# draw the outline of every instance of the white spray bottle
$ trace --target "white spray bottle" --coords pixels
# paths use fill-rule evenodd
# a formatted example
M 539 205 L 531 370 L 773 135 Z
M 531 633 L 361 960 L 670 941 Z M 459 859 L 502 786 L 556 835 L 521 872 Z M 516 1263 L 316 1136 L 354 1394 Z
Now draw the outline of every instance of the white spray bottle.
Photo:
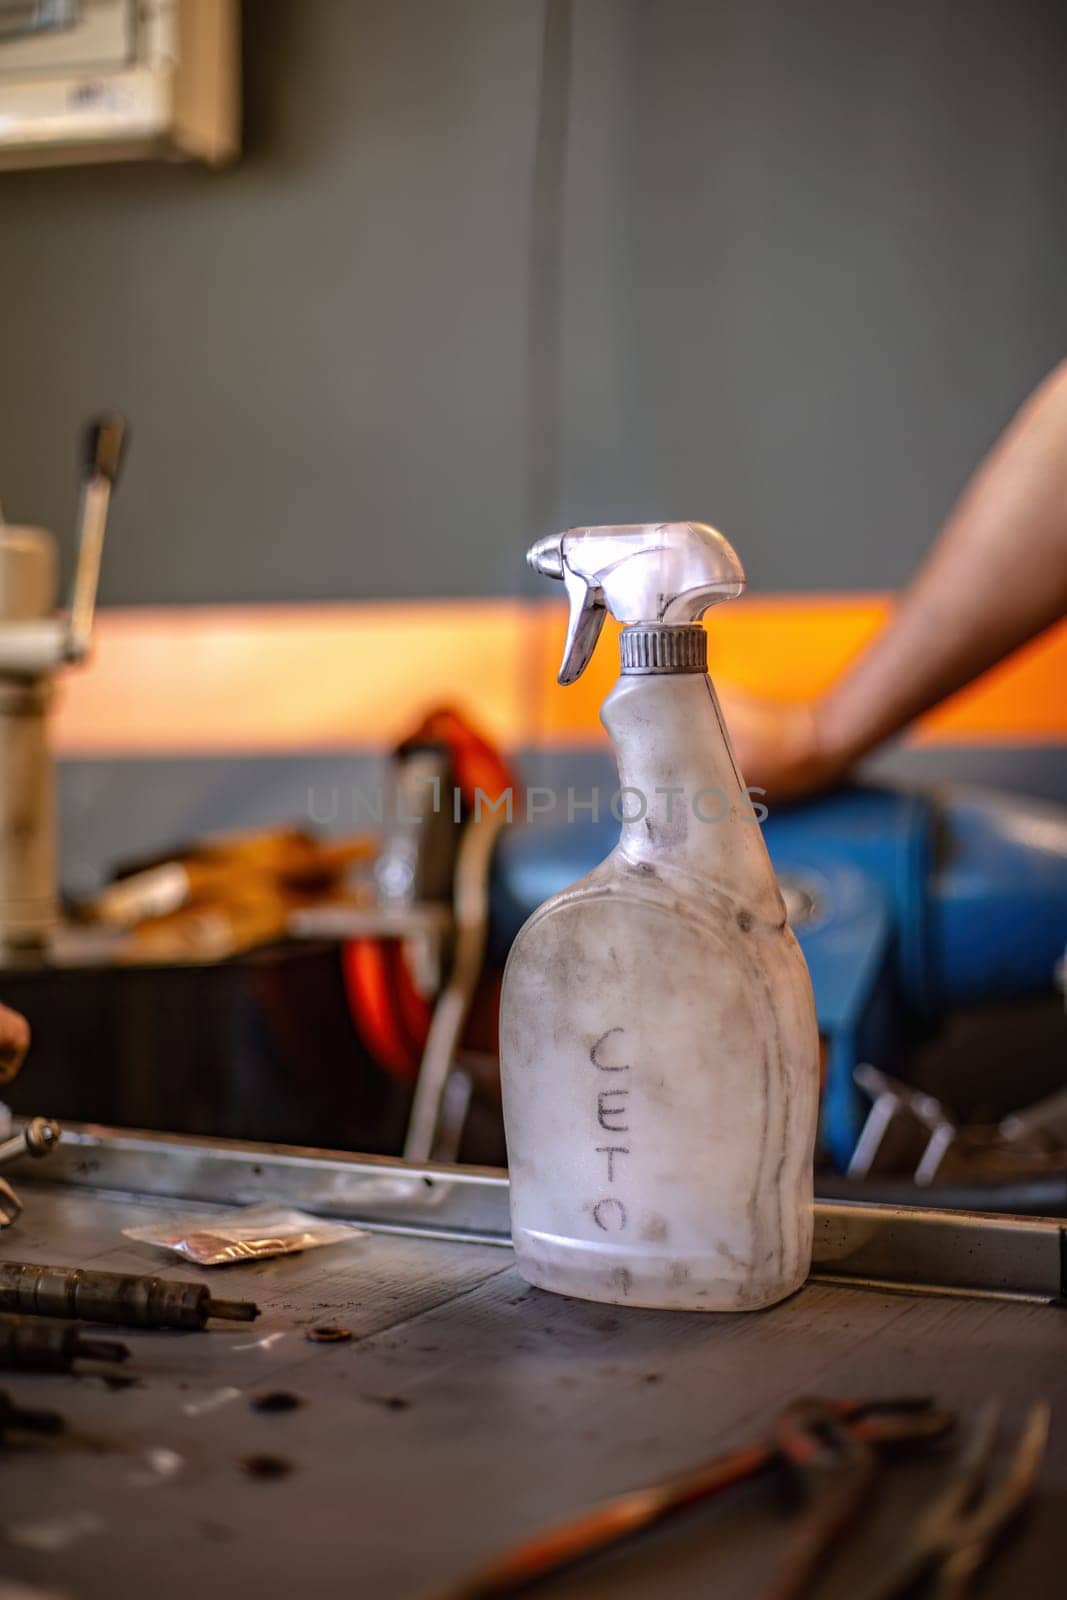
M 602 708 L 618 761 L 621 838 L 609 857 L 581 881 L 544 903 L 520 930 L 507 963 L 501 1007 L 501 1064 L 516 1264 L 530 1283 L 568 1295 L 634 1306 L 729 1311 L 763 1308 L 796 1290 L 809 1272 L 812 1234 L 812 1163 L 819 1088 L 819 1047 L 811 986 L 706 670 L 705 609 L 743 589 L 744 569 L 723 535 L 698 523 L 579 528 L 535 544 L 527 559 L 538 572 L 564 581 L 572 607 L 560 683 L 573 684 L 590 660 L 607 610 L 621 622 L 621 676 Z

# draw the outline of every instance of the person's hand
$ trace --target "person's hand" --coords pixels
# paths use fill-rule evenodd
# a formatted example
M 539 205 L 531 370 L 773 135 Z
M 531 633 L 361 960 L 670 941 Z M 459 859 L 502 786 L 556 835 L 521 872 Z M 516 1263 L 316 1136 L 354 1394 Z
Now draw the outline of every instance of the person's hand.
M 726 685 L 716 689 L 744 784 L 764 789 L 770 802 L 796 799 L 833 783 L 841 774 L 843 766 L 833 761 L 820 742 L 817 707 L 809 703 L 775 702 Z
M 17 1075 L 30 1045 L 30 1029 L 25 1017 L 0 1003 L 0 1086 L 9 1082 Z

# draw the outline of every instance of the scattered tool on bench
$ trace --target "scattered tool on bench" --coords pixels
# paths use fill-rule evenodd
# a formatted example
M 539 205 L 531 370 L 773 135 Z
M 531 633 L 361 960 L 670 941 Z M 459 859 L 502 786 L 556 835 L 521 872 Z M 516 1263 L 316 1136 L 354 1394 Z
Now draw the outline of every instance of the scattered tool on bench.
M 40 1318 L 0 1315 L 0 1370 L 22 1370 L 46 1372 L 70 1372 L 78 1358 L 118 1364 L 129 1357 L 129 1349 L 125 1344 L 112 1340 L 87 1337 L 79 1327 Z
M 799 1594 L 864 1498 L 874 1475 L 866 1460 L 871 1447 L 940 1438 L 954 1425 L 952 1415 L 935 1409 L 928 1396 L 878 1400 L 802 1401 L 783 1412 L 771 1437 L 740 1448 L 662 1482 L 612 1498 L 589 1511 L 532 1538 L 470 1578 L 444 1591 L 439 1600 L 486 1600 L 523 1591 L 528 1586 L 612 1546 L 783 1462 L 809 1464 L 819 1452 L 834 1453 L 833 1493 L 817 1497 L 810 1524 L 805 1527 L 773 1594 L 782 1598 Z M 815 1437 L 815 1426 L 836 1429 L 835 1440 Z
M 45 1157 L 53 1151 L 61 1139 L 61 1127 L 56 1121 L 42 1117 L 36 1117 L 27 1122 L 17 1134 L 0 1142 L 0 1166 L 26 1156 L 37 1158 Z M 0 1228 L 6 1227 L 16 1220 L 22 1211 L 22 1205 L 15 1192 L 5 1180 L 0 1179 Z
M 871 1442 L 837 1413 L 832 1403 L 815 1399 L 799 1401 L 785 1409 L 776 1420 L 773 1433 L 782 1461 L 791 1468 L 806 1505 L 777 1576 L 761 1596 L 761 1600 L 794 1600 L 804 1593 L 845 1532 L 862 1511 L 877 1481 L 879 1463 Z M 891 1427 L 895 1419 L 890 1415 L 879 1417 L 879 1443 L 891 1443 L 894 1437 Z M 934 1412 L 917 1414 L 924 1420 L 935 1419 L 934 1437 L 947 1430 L 948 1419 Z M 915 1414 L 903 1413 L 904 1438 L 914 1440 Z
M 864 1589 L 856 1600 L 893 1600 L 914 1588 L 923 1579 L 932 1579 L 932 1600 L 958 1600 L 967 1590 L 999 1540 L 1022 1511 L 1033 1492 L 1046 1447 L 1050 1421 L 1050 1406 L 1043 1400 L 1030 1408 L 1000 1481 L 989 1485 L 990 1464 L 999 1433 L 1000 1404 L 992 1399 L 982 1409 L 943 1489 L 927 1506 L 905 1538 L 896 1560 Z
M 167 1280 L 148 1275 L 131 1275 L 31 1263 L 5 1262 L 0 1263 L 0 1313 L 22 1313 L 45 1317 L 67 1318 L 134 1328 L 202 1331 L 210 1317 L 241 1322 L 253 1321 L 260 1314 L 256 1303 L 214 1298 L 206 1285 L 187 1280 Z
M 64 1432 L 65 1419 L 55 1411 L 22 1408 L 16 1404 L 6 1392 L 0 1390 L 0 1444 L 5 1442 L 8 1432 L 23 1432 L 54 1435 Z
M 26 1122 L 18 1133 L 0 1142 L 0 1165 L 28 1155 L 35 1158 L 41 1158 L 51 1153 L 60 1141 L 62 1134 L 60 1124 L 54 1120 L 42 1117 L 36 1117 Z
M 824 1563 L 828 1561 L 852 1524 L 857 1520 L 876 1488 L 881 1462 L 874 1448 L 939 1439 L 954 1423 L 950 1414 L 930 1410 L 919 1414 L 902 1409 L 877 1415 L 873 1431 L 842 1416 L 834 1403 L 815 1399 L 798 1401 L 784 1410 L 775 1422 L 774 1435 L 781 1461 L 792 1470 L 806 1503 L 778 1574 L 759 1600 L 793 1600 L 807 1592 Z

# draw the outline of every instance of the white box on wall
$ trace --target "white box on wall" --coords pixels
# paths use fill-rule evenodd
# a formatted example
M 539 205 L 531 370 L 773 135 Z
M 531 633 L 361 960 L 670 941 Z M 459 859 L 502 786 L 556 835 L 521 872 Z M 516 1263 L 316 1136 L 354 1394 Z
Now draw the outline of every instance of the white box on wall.
M 240 119 L 238 0 L 0 0 L 0 169 L 134 159 L 193 159 L 220 166 L 238 155 Z

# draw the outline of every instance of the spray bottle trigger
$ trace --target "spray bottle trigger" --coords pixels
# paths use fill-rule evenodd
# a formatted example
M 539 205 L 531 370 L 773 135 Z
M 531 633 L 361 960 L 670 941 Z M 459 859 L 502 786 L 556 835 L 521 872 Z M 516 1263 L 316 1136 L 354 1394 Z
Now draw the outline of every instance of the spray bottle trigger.
M 588 664 L 597 643 L 606 615 L 605 597 L 602 588 L 571 570 L 564 560 L 562 564 L 562 575 L 570 605 L 568 627 L 563 657 L 557 680 L 562 685 L 569 685 L 576 681 Z

